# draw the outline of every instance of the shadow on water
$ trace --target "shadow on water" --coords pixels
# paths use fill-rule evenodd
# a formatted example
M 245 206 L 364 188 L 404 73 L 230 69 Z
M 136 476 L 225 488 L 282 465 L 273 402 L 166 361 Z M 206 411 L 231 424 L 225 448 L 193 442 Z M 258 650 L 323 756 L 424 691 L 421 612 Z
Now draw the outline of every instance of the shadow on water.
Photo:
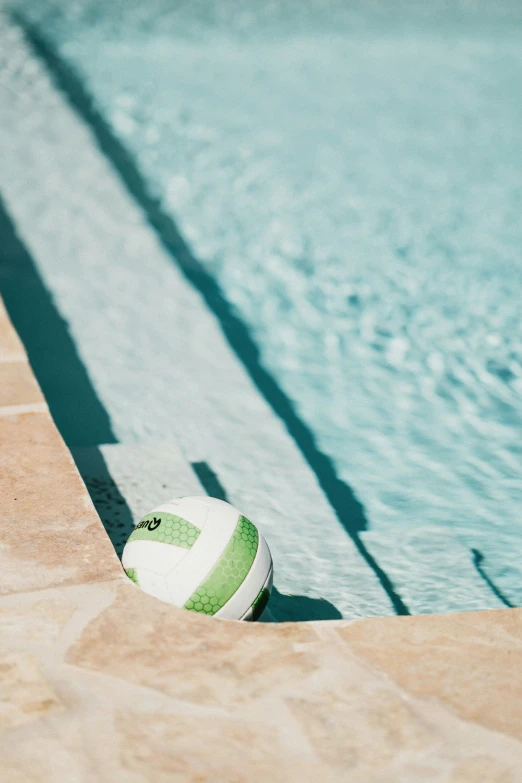
M 109 416 L 100 400 L 78 353 L 67 323 L 60 314 L 51 294 L 45 285 L 29 252 L 18 236 L 1 198 L 0 199 L 0 290 L 10 317 L 23 342 L 36 377 L 41 387 L 56 425 L 72 453 L 89 453 L 88 464 L 79 459 L 77 464 L 96 508 L 119 555 L 119 539 L 120 523 L 127 531 L 132 523 L 131 512 L 113 480 L 98 445 L 117 442 L 111 427 Z M 106 493 L 99 493 L 100 481 L 111 492 L 112 510 L 106 507 Z
M 12 321 L 25 346 L 32 366 L 58 428 L 68 446 L 92 446 L 102 443 L 115 443 L 116 439 L 112 430 L 109 417 L 95 391 L 86 369 L 79 355 L 67 323 L 58 310 L 51 293 L 45 285 L 31 256 L 19 237 L 1 199 L 0 201 L 0 287 L 4 301 Z
M 300 595 L 287 595 L 279 592 L 274 585 L 268 607 L 269 611 L 277 622 L 296 622 L 325 620 L 342 619 L 342 614 L 333 604 L 325 599 L 320 598 L 316 598 Z
M 109 471 L 101 450 L 97 447 L 88 448 L 72 449 L 72 453 L 79 471 L 86 485 L 94 505 L 101 519 L 115 549 L 120 559 L 126 541 L 134 529 L 133 516 L 120 490 Z
M 229 502 L 226 491 L 219 479 L 217 475 L 206 462 L 196 462 L 190 464 L 208 495 L 224 501 Z
M 117 173 L 135 202 L 139 204 L 148 222 L 164 248 L 186 279 L 203 297 L 207 305 L 219 321 L 223 334 L 248 373 L 252 381 L 276 415 L 280 418 L 316 477 L 333 510 L 362 557 L 375 574 L 397 614 L 406 615 L 409 611 L 390 579 L 367 548 L 360 535 L 369 526 L 364 509 L 352 490 L 337 474 L 333 461 L 320 450 L 313 433 L 299 415 L 292 401 L 262 363 L 259 350 L 249 328 L 226 298 L 219 284 L 194 255 L 171 216 L 163 210 L 160 202 L 149 193 L 146 181 L 133 157 L 117 137 L 96 107 L 92 97 L 72 68 L 65 63 L 37 29 L 18 13 L 14 13 L 13 18 L 23 30 L 27 41 L 38 58 L 44 63 L 57 87 L 65 96 L 71 106 L 91 129 L 101 150 Z
M 493 593 L 506 607 L 513 608 L 515 605 L 508 600 L 487 574 L 483 566 L 485 558 L 481 551 L 477 549 L 471 549 L 473 564 L 481 577 Z

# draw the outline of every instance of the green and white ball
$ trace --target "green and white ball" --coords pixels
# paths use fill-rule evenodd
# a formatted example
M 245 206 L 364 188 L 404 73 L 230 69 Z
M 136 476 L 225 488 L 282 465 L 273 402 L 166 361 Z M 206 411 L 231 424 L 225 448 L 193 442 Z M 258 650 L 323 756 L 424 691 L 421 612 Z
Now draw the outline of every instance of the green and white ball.
M 142 518 L 129 538 L 123 551 L 122 562 L 127 575 L 146 592 L 160 599 L 186 609 L 222 618 L 238 620 L 257 620 L 268 602 L 272 586 L 273 564 L 267 544 L 255 525 L 247 519 L 233 506 L 223 501 L 207 497 L 184 497 L 171 500 L 159 506 Z

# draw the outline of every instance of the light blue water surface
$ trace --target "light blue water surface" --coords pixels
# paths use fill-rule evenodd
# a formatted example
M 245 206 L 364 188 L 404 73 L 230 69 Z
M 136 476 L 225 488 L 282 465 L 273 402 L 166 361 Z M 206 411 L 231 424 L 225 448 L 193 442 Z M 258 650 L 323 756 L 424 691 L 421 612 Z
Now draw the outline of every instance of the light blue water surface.
M 195 256 L 215 275 L 256 338 L 263 359 L 364 507 L 369 525 L 363 539 L 390 574 L 423 555 L 440 566 L 452 545 L 465 548 L 492 590 L 492 605 L 522 604 L 520 507 L 522 498 L 522 328 L 520 319 L 522 282 L 522 7 L 517 2 L 435 3 L 261 2 L 173 3 L 161 0 L 143 4 L 98 1 L 25 3 L 15 4 L 31 17 L 82 77 L 103 115 L 133 155 L 162 206 L 175 217 Z M 447 609 L 472 608 L 448 591 Z M 442 567 L 437 608 L 447 585 Z

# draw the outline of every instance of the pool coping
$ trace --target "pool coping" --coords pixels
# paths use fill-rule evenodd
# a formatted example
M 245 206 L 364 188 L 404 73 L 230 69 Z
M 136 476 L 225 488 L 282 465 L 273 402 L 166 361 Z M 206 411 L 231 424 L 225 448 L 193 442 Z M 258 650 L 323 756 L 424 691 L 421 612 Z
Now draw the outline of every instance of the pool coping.
M 0 301 L 0 430 L 2 470 L 2 535 L 0 539 L 0 736 L 6 780 L 241 781 L 251 780 L 292 781 L 522 781 L 522 610 L 512 609 L 442 615 L 283 624 L 241 624 L 207 618 L 172 607 L 145 595 L 126 577 L 69 452 L 57 430 L 29 364 L 25 351 Z

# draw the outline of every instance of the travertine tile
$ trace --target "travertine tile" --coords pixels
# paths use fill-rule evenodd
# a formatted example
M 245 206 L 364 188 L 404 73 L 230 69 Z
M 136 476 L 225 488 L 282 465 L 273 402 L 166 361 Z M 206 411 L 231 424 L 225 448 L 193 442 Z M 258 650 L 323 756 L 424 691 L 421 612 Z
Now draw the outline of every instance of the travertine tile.
M 81 629 L 111 598 L 118 580 L 62 587 L 28 593 L 18 593 L 0 598 L 0 781 L 7 783 L 63 783 L 115 780 L 113 758 L 117 749 L 116 738 L 111 736 L 112 710 L 111 695 L 107 696 L 107 678 L 100 677 L 96 683 L 83 680 L 76 669 L 63 664 L 64 654 L 71 641 Z
M 48 731 L 21 739 L 17 736 L 12 741 L 0 746 L 2 753 L 2 779 L 9 783 L 102 783 L 102 778 L 94 776 L 88 760 L 85 756 L 80 741 L 75 745 L 66 743 L 62 734 L 54 735 Z
M 467 759 L 457 764 L 451 774 L 448 783 L 514 783 L 521 779 L 522 771 L 515 770 L 503 761 L 483 755 L 479 753 L 476 758 Z
M 273 783 L 287 783 L 292 780 L 307 783 L 335 783 L 334 771 L 317 761 L 312 754 L 303 756 L 285 743 L 278 726 L 246 721 L 224 715 L 193 716 L 156 713 L 119 712 L 116 717 L 116 728 L 120 737 L 119 755 L 123 768 L 140 775 L 141 780 L 150 780 L 156 783 L 187 783 L 192 780 L 201 783 L 249 783 L 253 781 L 269 781 Z
M 52 711 L 56 711 L 61 708 L 60 701 L 49 684 L 41 673 L 37 658 L 29 653 L 19 652 L 0 656 L 0 730 L 9 729 L 36 720 Z
M 0 362 L 26 359 L 25 351 L 22 344 L 11 323 L 2 300 L 0 298 Z
M 121 738 L 119 754 L 123 768 L 142 773 L 144 780 L 208 780 L 241 781 L 250 779 L 296 781 L 315 779 L 351 783 L 441 783 L 466 774 L 483 763 L 485 769 L 502 769 L 508 782 L 522 780 L 522 745 L 476 724 L 463 722 L 446 699 L 425 699 L 400 688 L 383 669 L 360 659 L 360 652 L 340 640 L 353 626 L 341 623 L 326 625 L 246 626 L 195 616 L 154 601 L 128 583 L 117 586 L 114 601 L 86 625 L 69 649 L 65 663 L 128 684 L 128 688 L 143 687 L 173 700 L 184 716 L 166 717 L 163 712 L 141 713 L 137 702 L 130 718 L 122 711 L 115 725 Z M 187 717 L 186 710 L 199 710 L 199 717 Z M 483 689 L 478 676 L 474 688 Z M 266 748 L 264 756 L 257 748 Z
M 512 609 L 486 612 L 437 616 L 425 616 L 412 618 L 372 619 L 339 626 L 337 631 L 340 637 L 348 642 L 357 655 L 384 672 L 409 693 L 444 702 L 461 717 L 522 740 L 522 609 Z
M 48 413 L 0 417 L 0 488 L 2 500 L 0 515 L 2 534 L 0 541 L 0 594 L 48 587 L 53 585 L 109 578 L 121 574 L 120 565 L 71 458 Z
M 376 772 L 386 770 L 397 756 L 406 752 L 413 758 L 420 757 L 440 745 L 440 737 L 417 710 L 415 705 L 377 680 L 368 676 L 356 682 L 350 682 L 348 677 L 341 678 L 338 691 L 315 692 L 310 687 L 306 695 L 290 698 L 289 703 L 293 714 L 305 732 L 315 750 L 324 763 L 341 769 L 362 770 Z
M 289 783 L 433 783 L 501 781 L 519 783 L 522 770 L 522 744 L 459 718 L 442 699 L 422 699 L 400 689 L 387 675 L 351 653 L 351 644 L 335 641 L 350 625 L 246 626 L 192 615 L 148 598 L 130 583 L 119 579 L 7 596 L 0 600 L 0 661 L 23 661 L 15 679 L 21 688 L 0 734 L 0 751 L 7 780 L 38 783 L 80 781 L 201 781 L 232 783 L 254 780 Z M 26 646 L 32 652 L 27 664 Z
M 38 644 L 47 648 L 53 645 L 66 624 L 70 619 L 76 607 L 62 595 L 42 591 L 35 593 L 17 593 L 12 596 L 0 598 L 0 653 L 7 650 L 18 649 L 23 649 L 28 645 Z
M 44 398 L 27 361 L 24 360 L 20 361 L 4 362 L 0 361 L 0 409 L 5 406 L 16 406 L 34 403 L 44 402 Z
M 284 692 L 291 680 L 301 681 L 319 668 L 313 649 L 319 640 L 312 627 L 305 624 L 281 626 L 274 630 L 270 625 L 248 625 L 218 620 L 180 610 L 151 598 L 132 585 L 123 583 L 119 589 L 115 601 L 89 625 L 68 654 L 68 662 L 159 690 L 167 694 L 201 705 L 233 705 L 264 696 L 268 687 L 271 692 Z M 186 676 L 191 672 L 197 672 L 197 676 Z

